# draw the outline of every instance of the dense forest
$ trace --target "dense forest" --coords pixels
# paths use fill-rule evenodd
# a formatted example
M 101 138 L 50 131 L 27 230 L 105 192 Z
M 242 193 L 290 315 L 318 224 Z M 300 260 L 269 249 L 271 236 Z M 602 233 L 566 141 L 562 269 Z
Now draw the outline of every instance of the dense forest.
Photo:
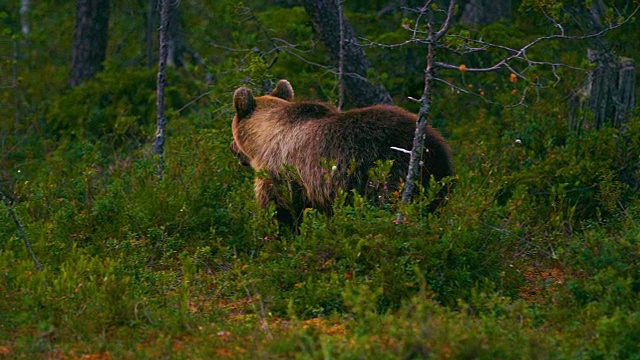
M 466 0 L 306 0 L 127 1 L 119 0 L 36 1 L 8 0 L 0 5 L 0 358 L 105 359 L 177 358 L 530 359 L 638 359 L 640 355 L 640 130 L 636 63 L 640 53 L 638 0 L 498 1 Z M 269 93 L 281 78 L 290 81 L 297 99 L 325 102 L 345 111 L 377 104 L 394 104 L 417 114 L 442 134 L 451 147 L 455 176 L 417 187 L 407 202 L 398 190 L 372 201 L 358 192 L 338 193 L 330 214 L 308 207 L 297 229 L 284 229 L 277 221 L 276 207 L 261 208 L 254 198 L 254 171 L 240 163 L 231 151 L 234 91 L 243 85 L 257 95 Z M 455 182 L 455 188 L 435 212 L 424 211 L 441 189 Z M 382 164 L 369 172 L 371 186 L 386 189 L 387 177 Z M 153 146 L 161 134 L 163 147 Z

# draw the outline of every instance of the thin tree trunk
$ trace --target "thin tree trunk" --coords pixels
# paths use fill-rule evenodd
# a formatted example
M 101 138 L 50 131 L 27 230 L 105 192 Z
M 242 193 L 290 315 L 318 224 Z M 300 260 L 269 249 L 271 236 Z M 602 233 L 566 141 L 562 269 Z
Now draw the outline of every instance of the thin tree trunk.
M 164 160 L 165 156 L 164 151 L 164 146 L 166 138 L 166 128 L 167 120 L 164 115 L 164 94 L 165 76 L 167 57 L 167 31 L 169 7 L 169 0 L 160 0 L 161 8 L 160 8 L 159 51 L 159 66 L 157 78 L 157 127 L 153 147 L 153 152 L 158 156 L 156 170 L 157 175 L 159 180 L 162 180 L 163 176 Z
M 30 30 L 29 24 L 27 18 L 27 13 L 29 12 L 30 6 L 30 1 L 28 0 L 21 0 L 20 13 L 21 27 L 21 31 L 24 36 L 26 36 L 29 34 Z
M 427 64 L 425 71 L 425 82 L 422 96 L 420 100 L 421 105 L 419 110 L 415 133 L 413 141 L 408 172 L 402 195 L 402 201 L 408 204 L 411 200 L 415 186 L 415 181 L 418 176 L 420 168 L 425 166 L 421 162 L 426 131 L 428 124 L 431 107 L 431 95 L 433 83 L 434 59 L 434 52 L 432 44 L 428 44 Z
M 420 101 L 421 105 L 419 110 L 415 133 L 412 146 L 408 171 L 401 199 L 405 203 L 410 203 L 415 187 L 415 182 L 422 168 L 427 166 L 423 162 L 422 157 L 431 108 L 431 97 L 434 77 L 435 59 L 434 51 L 441 38 L 445 35 L 451 25 L 455 7 L 456 0 L 450 0 L 449 6 L 447 12 L 447 17 L 445 21 L 437 32 L 433 31 L 433 22 L 431 14 L 428 14 L 428 24 L 427 30 L 429 34 L 427 46 L 427 62 L 425 70 L 425 79 L 423 93 Z M 401 224 L 404 220 L 404 215 L 399 211 L 396 219 L 396 223 Z M 431 11 L 428 7 L 429 3 L 428 1 L 421 11 L 426 12 Z
M 327 49 L 334 66 L 339 66 L 341 43 L 343 50 L 343 70 L 345 93 L 351 105 L 358 107 L 363 107 L 375 104 L 392 104 L 393 100 L 384 86 L 380 85 L 375 85 L 368 81 L 366 77 L 368 71 L 372 68 L 370 63 L 359 43 L 356 35 L 347 18 L 343 16 L 341 28 L 340 23 L 340 12 L 337 0 L 302 0 L 303 5 L 315 28 Z M 341 37 L 341 29 L 343 41 L 340 41 Z
M 106 57 L 106 52 L 108 37 L 109 5 L 110 0 L 77 0 L 77 5 L 76 22 L 73 51 L 71 67 L 71 74 L 70 85 L 75 86 L 95 76 L 96 73 L 102 70 L 102 64 Z

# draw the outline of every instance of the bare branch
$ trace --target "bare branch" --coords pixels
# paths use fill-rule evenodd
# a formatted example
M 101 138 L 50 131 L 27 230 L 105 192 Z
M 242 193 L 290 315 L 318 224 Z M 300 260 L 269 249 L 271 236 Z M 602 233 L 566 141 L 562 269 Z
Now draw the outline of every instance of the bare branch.
M 480 45 L 484 48 L 493 48 L 503 50 L 508 52 L 515 53 L 519 51 L 517 50 L 503 45 L 486 42 L 480 39 L 475 39 L 455 34 L 447 34 L 444 38 L 450 38 L 462 40 L 468 43 L 475 43 Z
M 449 6 L 447 12 L 447 17 L 445 21 L 437 32 L 431 36 L 432 41 L 437 41 L 444 36 L 449 29 L 451 25 L 451 19 L 452 21 L 455 5 L 455 0 L 450 0 Z
M 527 92 L 528 92 L 528 88 L 526 87 L 525 87 L 522 92 L 519 102 L 515 104 L 507 105 L 503 106 L 506 108 L 512 108 L 521 106 L 525 106 L 526 107 L 525 101 Z
M 581 71 L 586 71 L 586 69 L 565 64 L 545 61 L 534 61 L 529 59 L 525 56 L 518 56 L 514 55 L 506 58 L 491 66 L 482 68 L 475 68 L 469 67 L 465 68 L 465 72 L 489 72 L 497 70 L 504 67 L 509 69 L 520 78 L 526 78 L 507 64 L 512 60 L 521 60 L 526 62 L 530 66 L 538 65 L 545 66 L 549 66 L 553 68 L 566 68 Z M 435 62 L 434 65 L 440 68 L 459 70 L 460 66 L 451 64 L 439 62 Z
M 419 11 L 418 16 L 416 20 L 416 24 L 412 34 L 412 39 L 416 39 L 416 35 L 420 32 L 418 30 L 420 21 L 423 15 L 427 13 L 428 8 L 432 2 L 432 0 L 428 0 L 425 4 Z
M 555 27 L 559 29 L 560 33 L 560 35 L 564 35 L 565 34 L 564 29 L 560 23 L 559 23 L 543 9 L 541 11 L 545 16 L 553 25 Z
M 434 77 L 433 80 L 441 83 L 449 87 L 452 91 L 456 91 L 476 97 L 488 104 L 503 106 L 507 108 L 515 107 L 520 106 L 526 106 L 523 101 L 524 97 L 517 103 L 513 104 L 505 105 L 491 100 L 485 96 L 479 93 L 471 91 L 463 87 L 461 87 L 443 79 L 438 77 Z M 526 89 L 522 93 L 526 93 Z
M 176 113 L 180 113 L 191 105 L 208 95 L 212 93 L 214 91 L 208 91 L 199 95 L 193 99 L 188 102 L 176 111 Z
M 488 103 L 491 103 L 496 104 L 485 97 L 475 92 L 470 91 L 467 89 L 463 87 L 454 84 L 450 82 L 438 77 L 434 77 L 433 80 L 444 84 L 449 87 L 453 90 L 463 93 L 478 97 L 484 100 Z
M 510 54 L 491 66 L 479 68 L 465 68 L 466 72 L 491 72 L 505 67 L 520 78 L 526 78 L 509 63 L 514 60 L 524 61 L 529 66 L 548 66 L 552 68 L 557 83 L 560 79 L 556 72 L 556 68 L 566 68 L 579 71 L 586 71 L 586 69 L 565 64 L 547 61 L 538 61 L 530 59 L 527 55 L 527 51 L 543 42 L 555 40 L 587 40 L 601 37 L 611 31 L 619 28 L 633 18 L 640 10 L 640 6 L 636 7 L 631 14 L 599 31 L 585 35 L 565 35 L 564 28 L 550 16 L 543 12 L 548 19 L 560 30 L 560 34 L 539 37 L 533 40 L 517 49 L 455 34 L 445 34 L 450 27 L 455 1 L 450 1 L 447 13 L 447 18 L 437 33 L 430 35 L 429 31 L 418 31 L 418 21 L 413 29 L 407 27 L 412 33 L 411 39 L 395 44 L 382 44 L 366 39 L 362 39 L 366 46 L 375 46 L 383 48 L 394 48 L 413 43 L 434 45 L 442 38 L 450 38 L 464 41 L 470 44 L 478 44 L 480 47 L 470 47 L 466 45 L 462 54 L 483 51 L 490 48 L 502 50 Z M 439 62 L 434 62 L 435 67 L 450 69 L 459 69 L 458 65 Z M 420 10 L 419 19 L 432 1 L 428 1 L 426 5 Z M 427 38 L 417 38 L 417 34 L 423 34 Z M 452 51 L 456 51 L 444 46 L 437 46 Z
M 365 47 L 377 46 L 376 47 L 391 49 L 401 47 L 406 45 L 415 43 L 420 44 L 425 44 L 429 43 L 429 40 L 424 38 L 413 38 L 400 43 L 392 44 L 384 44 L 380 43 L 364 38 L 358 38 L 365 42 L 360 46 Z
M 275 38 L 275 37 L 271 39 L 275 41 L 273 42 L 279 42 L 285 44 L 285 46 L 279 45 L 277 46 L 281 49 L 290 49 L 295 50 L 302 53 L 312 53 L 313 51 L 312 49 L 304 50 L 299 49 L 299 45 L 295 44 L 292 44 L 285 40 L 280 38 Z M 315 42 L 312 42 L 311 44 L 312 48 L 315 44 Z
M 213 42 L 210 42 L 209 45 L 215 48 L 217 48 L 225 50 L 232 52 L 250 52 L 254 50 L 252 49 L 241 49 L 233 48 L 222 45 L 217 44 Z
M 19 234 L 23 241 L 34 263 L 35 268 L 38 270 L 43 270 L 33 251 L 31 244 L 28 239 L 25 232 L 23 227 L 5 195 L 3 192 L 0 192 L 0 196 L 7 209 L 9 215 L 12 220 L 16 226 Z
M 289 48 L 279 48 L 284 52 L 297 58 L 307 64 L 318 67 L 324 69 L 329 73 L 336 75 L 339 75 L 339 70 L 332 66 L 321 64 L 307 59 L 293 51 L 290 51 Z M 347 76 L 351 77 L 365 81 L 365 80 L 369 81 L 366 78 L 359 74 L 351 72 L 343 72 L 343 76 Z

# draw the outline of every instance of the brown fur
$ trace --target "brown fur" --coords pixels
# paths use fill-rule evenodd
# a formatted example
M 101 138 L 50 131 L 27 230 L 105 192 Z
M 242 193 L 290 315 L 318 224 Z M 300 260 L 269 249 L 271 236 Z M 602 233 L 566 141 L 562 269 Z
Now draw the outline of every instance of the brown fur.
M 287 80 L 280 80 L 272 94 L 254 98 L 250 89 L 242 87 L 234 93 L 234 105 L 236 112 L 232 125 L 234 139 L 230 148 L 243 162 L 264 175 L 256 177 L 255 186 L 256 198 L 261 206 L 266 207 L 273 200 L 277 208 L 279 221 L 296 222 L 304 208 L 309 206 L 329 213 L 338 189 L 356 189 L 362 194 L 366 191 L 368 179 L 367 172 L 378 159 L 394 161 L 388 181 L 391 188 L 397 188 L 400 182 L 407 174 L 409 154 L 391 148 L 411 149 L 416 125 L 416 115 L 394 106 L 379 105 L 343 112 L 328 104 L 311 102 L 293 102 L 293 90 Z M 435 129 L 427 128 L 423 160 L 426 165 L 420 180 L 426 187 L 432 174 L 436 180 L 453 175 L 449 146 Z M 335 161 L 335 169 L 325 165 L 330 161 Z

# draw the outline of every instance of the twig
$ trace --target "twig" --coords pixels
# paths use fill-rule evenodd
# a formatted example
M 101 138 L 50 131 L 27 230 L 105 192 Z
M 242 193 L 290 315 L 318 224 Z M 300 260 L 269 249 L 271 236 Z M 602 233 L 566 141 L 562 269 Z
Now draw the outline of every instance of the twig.
M 419 11 L 418 16 L 416 20 L 416 25 L 413 31 L 412 35 L 412 39 L 415 39 L 418 32 L 419 24 L 422 17 L 427 11 L 430 4 L 431 4 L 432 0 L 428 0 L 425 4 Z
M 190 101 L 177 110 L 176 109 L 176 113 L 179 113 L 186 109 L 188 107 L 202 98 L 212 93 L 212 91 L 207 91 L 209 92 L 205 92 L 199 95 L 195 98 Z
M 33 253 L 32 247 L 27 237 L 23 227 L 21 224 L 9 202 L 3 192 L 0 192 L 0 196 L 2 197 L 2 200 L 6 207 L 9 215 L 15 224 L 22 239 L 34 263 L 35 268 L 40 271 L 42 269 L 41 265 L 37 259 L 34 252 Z
M 309 60 L 294 52 L 287 49 L 283 49 L 284 52 L 297 58 L 307 64 L 321 68 L 332 74 L 336 75 L 338 74 L 338 70 L 331 66 L 325 65 Z M 361 75 L 351 72 L 344 72 L 342 76 L 347 76 L 365 81 L 367 81 L 367 79 Z
M 438 77 L 433 77 L 433 81 L 436 81 L 444 84 L 454 90 L 473 96 L 477 97 L 481 99 L 488 104 L 504 106 L 504 107 L 508 108 L 520 106 L 526 106 L 522 100 L 519 102 L 514 104 L 506 105 L 490 100 L 485 96 L 454 84 L 443 79 Z M 526 87 L 524 91 L 526 92 Z
M 446 34 L 449 29 L 451 25 L 451 21 L 454 13 L 455 5 L 455 1 L 451 0 L 449 4 L 449 7 L 447 11 L 447 16 L 445 21 L 442 25 L 438 32 L 434 34 L 431 38 L 433 42 L 436 42 Z
M 271 339 L 273 338 L 273 334 L 272 334 L 267 321 L 266 318 L 266 310 L 264 306 L 264 304 L 261 297 L 257 294 L 259 298 L 260 312 L 260 317 L 261 325 L 263 329 L 267 334 L 267 336 Z M 253 303 L 253 299 L 249 290 L 246 285 L 243 285 L 250 303 L 254 304 Z
M 406 45 L 415 43 L 420 44 L 424 44 L 428 43 L 428 40 L 423 38 L 414 38 L 404 41 L 400 43 L 390 44 L 386 44 L 375 42 L 367 38 L 359 37 L 359 41 L 360 40 L 364 42 L 360 45 L 363 47 L 370 47 L 374 46 L 382 48 L 391 49 L 405 46 Z
M 217 48 L 233 52 L 250 52 L 254 50 L 252 49 L 239 49 L 233 48 L 226 46 L 217 44 L 213 42 L 209 42 L 209 45 L 215 48 Z

